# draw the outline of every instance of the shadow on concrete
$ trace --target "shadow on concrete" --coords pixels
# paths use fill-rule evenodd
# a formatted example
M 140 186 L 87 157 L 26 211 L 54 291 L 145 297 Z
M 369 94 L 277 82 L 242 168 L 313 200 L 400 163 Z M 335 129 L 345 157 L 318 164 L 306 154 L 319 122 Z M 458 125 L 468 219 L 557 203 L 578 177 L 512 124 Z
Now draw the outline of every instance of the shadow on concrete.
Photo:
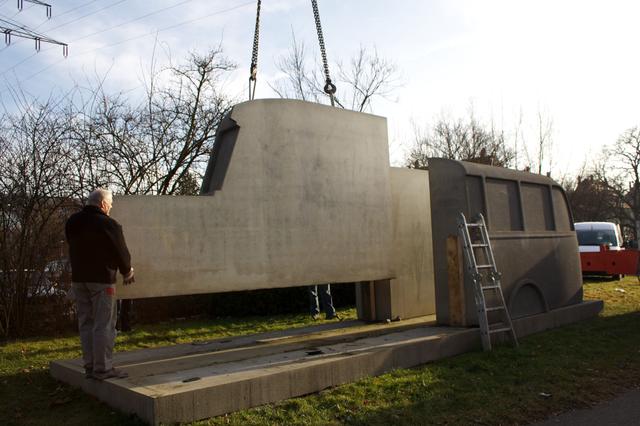
M 474 352 L 411 369 L 397 370 L 378 378 L 362 380 L 315 396 L 312 410 L 327 410 L 326 422 L 335 421 L 346 424 L 443 424 L 497 423 L 512 424 L 538 420 L 571 407 L 581 407 L 605 398 L 613 388 L 620 390 L 633 383 L 640 383 L 640 360 L 637 355 L 637 343 L 640 339 L 640 313 L 633 312 L 622 315 L 597 318 L 524 338 L 519 349 L 503 346 L 491 353 Z M 11 420 L 6 424 L 141 424 L 139 420 L 119 413 L 80 391 L 61 384 L 50 377 L 47 369 L 39 368 L 0 377 L 0 418 Z M 286 414 L 281 411 L 296 410 L 297 404 L 284 403 L 262 412 L 266 424 L 287 418 L 296 418 L 296 413 Z M 579 372 L 596 371 L 598 382 L 576 381 Z M 556 399 L 556 387 L 569 387 L 571 391 Z M 540 397 L 541 391 L 553 394 L 550 398 Z M 561 371 L 559 375 L 546 377 L 554 371 Z M 368 403 L 384 408 L 367 408 Z M 328 410 L 338 403 L 341 408 Z M 549 370 L 550 364 L 557 368 Z
M 244 317 L 218 319 L 197 319 L 164 323 L 156 325 L 141 325 L 139 330 L 145 333 L 144 335 L 138 335 L 139 331 L 120 333 L 120 339 L 125 339 L 120 344 L 116 343 L 116 352 L 124 345 L 135 347 L 127 350 L 141 349 L 158 346 L 158 341 L 163 346 L 179 344 L 176 339 L 187 340 L 197 342 L 202 338 L 210 335 L 214 329 L 228 334 L 209 338 L 205 341 L 227 340 L 242 336 L 248 336 L 260 328 L 260 323 L 267 323 L 274 318 L 267 316 L 259 317 Z M 34 356 L 60 353 L 59 357 L 69 357 L 71 353 L 80 351 L 80 341 L 77 333 L 70 332 L 56 337 L 49 337 L 45 336 L 0 342 L 0 347 L 8 344 L 19 343 L 40 343 L 50 341 L 57 338 L 64 339 L 74 339 L 74 343 L 67 346 L 49 349 L 29 350 L 28 355 Z M 338 322 L 329 322 L 317 324 L 311 323 L 307 325 L 276 331 L 280 333 L 290 332 L 296 334 L 315 331 L 338 329 L 360 324 L 356 319 Z M 176 329 L 182 330 L 182 334 L 159 336 Z M 185 327 L 197 327 L 204 330 L 188 332 L 183 331 Z M 183 342 L 180 344 L 189 344 L 189 342 Z M 280 321 L 285 319 L 279 316 Z
M 640 383 L 640 361 L 636 344 L 640 339 L 640 311 L 622 315 L 597 318 L 523 338 L 519 349 L 503 346 L 491 353 L 473 352 L 407 370 L 398 370 L 377 378 L 369 379 L 341 387 L 320 396 L 320 405 L 337 400 L 342 407 L 334 416 L 339 423 L 360 425 L 473 424 L 524 424 L 546 418 L 555 413 L 593 405 Z M 367 408 L 368 405 L 385 405 L 385 408 Z
M 63 424 L 67 426 L 92 424 L 92 426 L 111 425 L 125 425 L 136 426 L 144 424 L 139 418 L 117 412 L 106 405 L 87 395 L 79 389 L 73 388 L 56 381 L 49 375 L 48 368 L 30 369 L 26 368 L 16 374 L 0 376 L 0 416 L 3 425 L 42 425 Z

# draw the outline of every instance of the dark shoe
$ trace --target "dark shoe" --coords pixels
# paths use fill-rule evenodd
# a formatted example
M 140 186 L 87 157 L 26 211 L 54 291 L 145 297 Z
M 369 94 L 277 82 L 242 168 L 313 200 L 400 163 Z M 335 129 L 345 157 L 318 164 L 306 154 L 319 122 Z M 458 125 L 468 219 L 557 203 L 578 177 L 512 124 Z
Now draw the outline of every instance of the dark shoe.
M 126 372 L 112 368 L 111 370 L 104 372 L 94 372 L 92 376 L 95 379 L 100 381 L 112 378 L 126 378 L 129 376 Z
M 85 369 L 85 378 L 89 379 L 93 378 L 93 370 L 91 369 Z
M 341 321 L 343 320 L 342 317 L 337 314 L 332 315 L 334 316 L 327 316 L 326 318 L 327 320 L 331 320 L 335 319 L 339 321 Z
M 312 317 L 313 320 L 316 321 L 320 319 L 320 315 L 318 314 L 313 314 Z

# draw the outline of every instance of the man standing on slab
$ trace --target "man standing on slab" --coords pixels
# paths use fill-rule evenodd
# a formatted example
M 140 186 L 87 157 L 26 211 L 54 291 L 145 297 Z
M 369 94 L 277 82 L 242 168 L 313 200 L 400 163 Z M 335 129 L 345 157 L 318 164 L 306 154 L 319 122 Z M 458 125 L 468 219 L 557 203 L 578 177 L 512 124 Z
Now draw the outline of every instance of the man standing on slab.
M 117 272 L 122 273 L 124 286 L 135 282 L 130 256 L 123 234 L 121 225 L 109 216 L 113 200 L 111 191 L 97 188 L 89 195 L 86 206 L 79 212 L 72 215 L 68 220 L 65 228 L 66 238 L 69 245 L 69 254 L 72 270 L 72 289 L 76 302 L 84 365 L 86 377 L 99 380 L 127 377 L 127 373 L 114 369 L 112 362 L 112 355 L 116 334 L 115 327 L 117 318 L 116 289 Z

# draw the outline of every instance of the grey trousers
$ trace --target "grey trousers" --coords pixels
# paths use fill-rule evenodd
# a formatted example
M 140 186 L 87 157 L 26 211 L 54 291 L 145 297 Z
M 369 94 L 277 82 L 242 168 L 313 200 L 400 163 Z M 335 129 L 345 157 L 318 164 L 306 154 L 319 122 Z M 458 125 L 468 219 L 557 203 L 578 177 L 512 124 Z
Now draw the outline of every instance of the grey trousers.
M 113 368 L 112 361 L 112 356 L 116 333 L 115 329 L 117 317 L 116 308 L 115 284 L 93 283 L 72 283 L 78 316 L 79 328 L 85 370 L 91 370 L 98 373 L 109 371 Z

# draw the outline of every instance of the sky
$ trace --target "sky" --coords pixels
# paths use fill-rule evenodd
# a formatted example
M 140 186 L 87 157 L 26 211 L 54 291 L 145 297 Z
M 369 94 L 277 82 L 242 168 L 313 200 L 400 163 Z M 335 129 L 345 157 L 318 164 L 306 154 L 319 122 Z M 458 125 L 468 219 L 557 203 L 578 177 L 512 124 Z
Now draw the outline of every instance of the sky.
M 388 118 L 391 165 L 403 165 L 408 151 L 414 145 L 416 128 L 424 128 L 442 116 L 456 117 L 467 116 L 471 108 L 482 121 L 492 122 L 510 136 L 519 128 L 521 137 L 531 145 L 537 136 L 538 115 L 553 123 L 551 161 L 543 167 L 555 177 L 577 173 L 584 164 L 588 165 L 626 129 L 640 124 L 640 58 L 638 54 L 640 1 L 511 0 L 318 0 L 329 62 L 348 61 L 362 45 L 397 65 L 399 83 L 389 97 L 375 100 L 371 112 Z M 33 41 L 13 38 L 11 45 L 0 47 L 0 101 L 11 108 L 10 88 L 19 86 L 37 98 L 66 93 L 71 87 L 104 78 L 107 90 L 124 91 L 133 95 L 143 87 L 143 78 L 149 71 L 155 45 L 156 67 L 183 61 L 191 51 L 204 52 L 219 45 L 238 67 L 225 82 L 225 90 L 240 101 L 247 99 L 247 85 L 257 2 L 244 0 L 49 0 L 53 16 L 47 20 L 45 8 L 26 2 L 19 13 L 15 0 L 0 0 L 0 19 L 14 21 L 69 45 L 69 56 L 64 59 L 61 47 L 44 44 L 36 54 Z M 310 0 L 262 0 L 257 98 L 276 97 L 267 83 L 282 77 L 275 64 L 290 48 L 292 31 L 311 53 L 319 56 Z

